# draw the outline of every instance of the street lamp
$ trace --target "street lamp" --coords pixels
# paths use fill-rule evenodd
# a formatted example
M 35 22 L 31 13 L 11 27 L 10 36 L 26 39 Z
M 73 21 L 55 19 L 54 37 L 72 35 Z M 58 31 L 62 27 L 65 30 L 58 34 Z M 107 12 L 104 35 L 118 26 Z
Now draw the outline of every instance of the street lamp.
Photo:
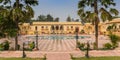
M 35 49 L 38 50 L 39 50 L 38 47 L 38 36 L 37 25 L 35 28 L 36 32 L 35 30 L 36 38 L 36 42 Z
M 89 58 L 89 53 L 90 45 L 88 40 L 87 43 L 87 48 L 86 55 L 85 53 L 86 58 Z
M 25 43 L 23 41 L 23 51 L 22 58 L 25 58 L 26 57 L 25 50 L 24 45 L 25 47 Z
M 78 36 L 79 28 L 77 26 L 75 30 L 76 36 L 76 48 L 78 48 Z

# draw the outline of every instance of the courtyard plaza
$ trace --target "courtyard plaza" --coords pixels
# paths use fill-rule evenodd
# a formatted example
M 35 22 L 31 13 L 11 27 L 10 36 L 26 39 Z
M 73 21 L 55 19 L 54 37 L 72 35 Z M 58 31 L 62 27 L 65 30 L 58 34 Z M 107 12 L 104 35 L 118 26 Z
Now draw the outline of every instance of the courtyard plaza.
M 75 37 L 70 36 L 67 38 L 68 37 L 64 37 L 60 38 L 60 37 L 52 39 L 50 37 L 48 38 L 44 38 L 38 37 L 38 46 L 39 50 L 37 51 L 25 51 L 25 52 L 27 56 L 27 57 L 34 58 L 44 58 L 42 57 L 46 56 L 47 60 L 71 60 L 70 54 L 71 55 L 73 55 L 73 57 L 84 57 L 86 52 L 84 51 L 82 51 L 78 49 L 76 49 L 76 41 Z M 108 56 L 120 56 L 120 47 L 119 47 L 114 50 L 109 50 L 105 51 L 99 50 L 93 50 L 89 52 L 91 54 L 88 54 L 92 57 Z M 22 57 L 22 51 L 0 51 L 0 57 L 7 57 L 5 58 L 14 57 Z M 80 41 L 82 43 L 86 43 L 88 40 L 90 44 L 90 47 L 94 47 L 91 45 L 95 42 L 94 35 L 80 35 L 79 39 L 77 40 Z M 35 41 L 36 38 L 35 35 L 28 35 L 24 36 L 19 36 L 19 40 L 18 41 L 20 46 L 21 44 L 21 49 L 22 47 L 22 43 L 25 42 L 26 42 L 26 44 L 31 41 Z M 108 36 L 100 35 L 99 38 L 99 47 L 102 47 L 103 45 L 104 44 L 111 41 L 109 40 Z M 9 41 L 12 43 L 10 45 L 14 47 L 14 39 Z M 7 39 L 3 39 L 1 40 L 0 41 L 6 40 Z M 49 35 L 45 35 L 43 36 L 47 36 Z M 55 38 L 57 36 L 56 34 Z
M 69 52 L 76 51 L 76 36 L 74 35 L 39 35 L 38 38 L 38 47 L 39 51 L 42 51 L 45 52 L 43 51 L 47 52 L 45 51 L 50 52 L 48 51 L 53 52 Z M 79 35 L 78 42 L 86 44 L 88 40 L 91 46 L 92 49 L 93 47 L 93 45 L 95 41 L 94 37 L 95 38 L 93 35 Z M 22 42 L 25 42 L 27 44 L 30 42 L 35 42 L 36 44 L 36 36 L 34 35 L 27 35 L 25 36 L 19 36 L 19 43 L 18 44 L 22 46 Z M 110 42 L 109 38 L 107 36 L 101 35 L 99 38 L 99 48 L 102 48 L 103 46 L 103 44 Z M 14 41 L 13 42 L 14 44 Z

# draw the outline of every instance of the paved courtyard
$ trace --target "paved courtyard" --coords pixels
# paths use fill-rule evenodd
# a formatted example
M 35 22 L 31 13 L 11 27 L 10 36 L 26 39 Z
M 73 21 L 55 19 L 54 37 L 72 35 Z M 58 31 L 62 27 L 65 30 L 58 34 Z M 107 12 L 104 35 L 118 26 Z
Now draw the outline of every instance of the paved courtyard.
M 74 38 L 75 39 L 70 39 L 56 40 L 51 40 L 47 39 L 49 40 L 45 40 L 39 39 L 38 42 L 39 50 L 41 51 L 54 52 L 69 52 L 76 51 L 76 39 Z M 90 35 L 89 35 L 85 37 L 89 37 L 91 38 L 86 38 L 78 39 L 79 42 L 82 43 L 86 44 L 88 40 L 91 46 L 92 49 L 93 45 L 94 41 L 95 43 L 94 36 Z M 100 36 L 99 39 L 99 47 L 101 48 L 104 46 L 102 45 L 111 41 L 107 38 L 109 37 Z
M 71 39 L 55 40 L 46 39 L 42 40 L 44 39 L 39 39 L 38 42 L 39 47 L 39 51 L 27 51 L 25 52 L 27 56 L 27 57 L 36 58 L 43 58 L 45 54 L 47 58 L 47 60 L 71 60 L 70 55 L 71 54 L 75 57 L 84 57 L 85 55 L 85 51 L 81 51 L 78 49 L 76 49 L 76 39 Z M 115 49 L 117 50 L 102 51 L 95 51 L 97 50 L 90 51 L 90 56 L 120 56 L 120 50 L 119 50 L 120 48 Z M 1 51 L 0 53 L 0 57 L 22 57 L 22 51 Z M 92 43 L 93 43 L 95 42 L 94 37 L 93 35 L 88 35 L 91 37 L 89 38 L 78 39 L 78 41 L 80 41 L 82 43 L 86 43 L 88 40 L 90 43 L 92 48 Z M 108 42 L 110 42 L 108 38 L 109 37 L 106 37 L 102 35 L 102 36 L 99 37 L 99 47 L 100 47 L 104 46 L 102 45 Z M 22 37 L 22 40 L 19 40 L 19 44 L 22 45 L 22 42 L 28 41 L 25 37 Z M 29 41 L 34 41 L 36 40 L 28 39 L 30 40 Z M 14 46 L 12 43 L 11 46 Z M 19 39 L 21 39 L 20 37 Z M 14 42 L 13 40 L 12 42 Z

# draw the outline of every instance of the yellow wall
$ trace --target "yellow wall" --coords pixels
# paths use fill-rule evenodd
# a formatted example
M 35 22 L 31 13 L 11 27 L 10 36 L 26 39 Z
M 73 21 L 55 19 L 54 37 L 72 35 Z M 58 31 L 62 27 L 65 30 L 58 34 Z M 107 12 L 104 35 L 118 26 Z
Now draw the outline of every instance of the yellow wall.
M 75 31 L 76 27 L 79 27 L 79 32 L 77 33 L 80 33 L 82 29 L 83 30 L 85 31 L 85 34 L 94 34 L 95 30 L 94 32 L 95 28 L 94 30 L 94 25 L 93 25 L 90 23 L 85 23 L 84 25 L 79 22 L 34 22 L 30 25 L 29 23 L 24 23 L 21 25 L 20 26 L 20 32 L 21 34 L 34 35 L 36 31 L 35 29 L 36 25 L 37 27 L 38 34 L 49 34 L 53 33 L 53 32 L 57 34 L 57 33 L 60 34 L 75 34 Z M 116 19 L 115 19 L 109 22 L 100 23 L 99 26 L 99 34 L 103 34 L 108 33 L 107 28 L 109 26 L 113 24 L 116 24 L 117 29 L 117 33 L 116 31 L 115 33 L 119 34 L 120 30 L 120 18 Z M 59 29 L 61 25 L 63 28 L 62 30 L 58 29 L 60 30 L 52 30 L 51 28 L 53 25 L 56 29 L 56 26 L 59 26 Z

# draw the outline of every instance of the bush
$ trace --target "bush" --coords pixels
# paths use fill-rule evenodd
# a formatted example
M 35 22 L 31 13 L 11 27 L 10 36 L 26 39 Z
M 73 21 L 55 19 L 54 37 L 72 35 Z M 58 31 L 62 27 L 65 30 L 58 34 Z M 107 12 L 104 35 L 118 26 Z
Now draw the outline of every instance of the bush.
M 117 46 L 118 48 L 118 42 L 120 39 L 120 37 L 114 34 L 110 34 L 109 37 L 111 41 L 113 48 L 114 50 Z
M 83 43 L 78 42 L 77 44 L 79 49 L 82 50 L 86 49 L 85 48 L 85 44 Z
M 83 34 L 86 32 L 83 30 L 81 30 L 80 33 Z
M 3 43 L 1 43 L 0 46 L 0 51 L 3 51 L 4 49 Z
M 111 45 L 113 44 L 107 43 L 105 45 L 104 43 L 104 48 L 107 49 L 112 49 L 113 46 Z
M 4 43 L 4 50 L 9 50 L 9 43 L 10 42 L 6 41 Z
M 30 49 L 34 49 L 35 47 L 35 43 L 33 42 L 32 41 L 29 45 Z
M 25 51 L 32 51 L 32 49 L 28 48 L 24 48 Z
M 115 43 L 112 44 L 114 50 L 116 47 L 118 47 L 118 43 L 113 44 Z
M 0 38 L 4 38 L 5 36 L 6 35 L 2 32 L 0 32 Z
M 96 42 L 94 42 L 93 45 L 93 49 L 97 49 L 96 46 Z
M 14 47 L 9 48 L 10 51 L 14 51 L 15 50 Z

